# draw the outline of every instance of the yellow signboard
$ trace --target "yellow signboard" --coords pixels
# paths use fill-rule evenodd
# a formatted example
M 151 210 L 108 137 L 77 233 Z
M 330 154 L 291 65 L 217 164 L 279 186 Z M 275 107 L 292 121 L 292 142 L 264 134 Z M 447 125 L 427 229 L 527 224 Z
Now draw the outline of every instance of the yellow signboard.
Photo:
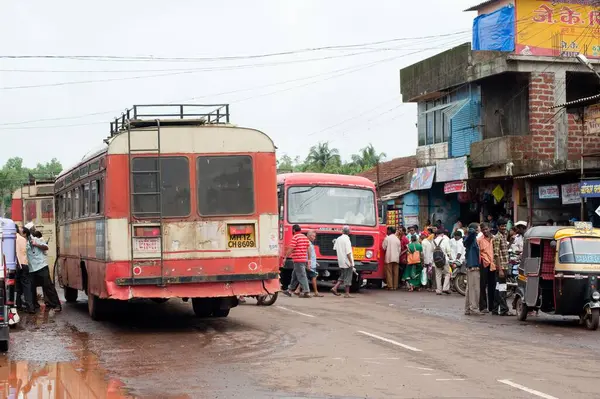
M 500 185 L 497 185 L 493 191 L 492 190 L 492 194 L 498 203 L 499 202 L 500 202 L 504 196 L 504 191 Z
M 600 8 L 591 0 L 555 0 L 551 1 L 541 0 L 516 0 L 516 36 L 515 41 L 516 53 L 524 55 L 573 57 L 580 53 L 592 58 L 600 58 Z

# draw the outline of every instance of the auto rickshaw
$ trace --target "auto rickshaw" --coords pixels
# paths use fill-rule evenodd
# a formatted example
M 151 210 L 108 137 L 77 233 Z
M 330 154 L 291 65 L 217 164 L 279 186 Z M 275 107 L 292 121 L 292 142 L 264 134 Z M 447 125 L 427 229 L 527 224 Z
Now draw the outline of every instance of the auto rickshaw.
M 591 223 L 577 221 L 574 227 L 543 226 L 530 228 L 524 235 L 524 245 L 521 263 L 519 267 L 518 284 L 513 306 L 520 321 L 525 321 L 531 311 L 542 311 L 546 313 L 567 316 L 579 316 L 581 323 L 591 330 L 598 329 L 600 318 L 600 294 L 598 285 L 600 276 L 600 229 L 593 229 Z

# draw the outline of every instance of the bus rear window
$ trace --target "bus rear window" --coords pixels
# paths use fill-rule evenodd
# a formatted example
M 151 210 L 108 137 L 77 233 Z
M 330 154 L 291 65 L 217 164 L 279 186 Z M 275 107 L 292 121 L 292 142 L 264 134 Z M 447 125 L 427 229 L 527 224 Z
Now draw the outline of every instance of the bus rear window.
M 161 168 L 162 184 L 159 185 L 158 161 L 156 157 L 133 158 L 133 214 L 137 217 L 159 217 L 161 211 L 158 198 L 162 195 L 162 217 L 180 217 L 190 215 L 190 188 L 188 159 L 184 157 L 161 157 Z M 159 196 L 159 186 L 161 191 Z
M 248 156 L 200 156 L 197 160 L 197 177 L 198 205 L 199 213 L 206 216 L 225 215 L 246 215 L 254 213 L 254 188 L 252 158 Z

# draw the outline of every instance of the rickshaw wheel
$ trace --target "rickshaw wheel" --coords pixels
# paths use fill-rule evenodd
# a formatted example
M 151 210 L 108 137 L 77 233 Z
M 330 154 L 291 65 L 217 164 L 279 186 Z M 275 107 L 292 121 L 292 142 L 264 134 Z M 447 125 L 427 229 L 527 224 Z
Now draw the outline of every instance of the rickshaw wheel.
M 278 295 L 278 292 L 275 292 L 275 293 L 267 295 L 262 295 L 257 298 L 257 304 L 260 306 L 270 306 L 274 304 L 277 299 Z
M 524 321 L 527 319 L 528 311 L 527 307 L 524 303 L 522 297 L 519 296 L 517 299 L 516 304 L 517 317 L 519 321 Z
M 600 310 L 598 309 L 593 309 L 591 313 L 585 317 L 585 325 L 588 330 L 597 330 L 599 326 L 600 320 Z

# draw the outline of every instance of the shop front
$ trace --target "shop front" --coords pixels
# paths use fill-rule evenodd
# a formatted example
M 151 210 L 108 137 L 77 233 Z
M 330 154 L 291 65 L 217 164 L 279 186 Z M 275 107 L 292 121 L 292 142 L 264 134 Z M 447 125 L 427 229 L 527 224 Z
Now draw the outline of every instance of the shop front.
M 469 175 L 467 161 L 467 157 L 460 157 L 436 161 L 436 172 L 435 181 L 429 194 L 429 212 L 432 223 L 436 223 L 440 220 L 446 230 L 451 231 L 455 223 L 459 220 L 464 223 L 468 223 L 472 218 L 471 214 L 470 197 L 468 189 L 469 184 L 468 181 Z

